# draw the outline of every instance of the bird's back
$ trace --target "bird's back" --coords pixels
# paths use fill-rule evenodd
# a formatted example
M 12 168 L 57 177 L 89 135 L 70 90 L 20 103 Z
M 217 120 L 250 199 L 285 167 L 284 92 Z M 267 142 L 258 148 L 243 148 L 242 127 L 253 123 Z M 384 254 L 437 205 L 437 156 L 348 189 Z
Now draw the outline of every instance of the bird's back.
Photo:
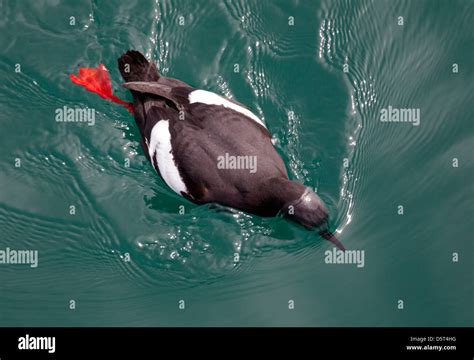
M 140 72 L 135 68 L 135 77 L 123 76 L 128 82 L 124 86 L 131 90 L 134 98 L 135 119 L 142 136 L 142 145 L 150 160 L 167 184 L 177 192 L 198 203 L 215 202 L 250 212 L 270 215 L 274 215 L 274 209 L 266 209 L 266 193 L 263 187 L 268 185 L 268 181 L 274 178 L 288 178 L 284 163 L 272 144 L 271 135 L 261 121 L 243 105 L 210 92 L 195 89 L 180 80 L 151 75 L 149 65 L 143 65 L 143 61 L 138 61 L 134 66 L 143 68 L 140 79 Z M 119 62 L 119 68 L 124 65 L 123 57 Z M 169 141 L 170 148 L 160 145 Z M 170 162 L 174 163 L 177 173 L 175 170 Z M 127 57 L 133 59 L 136 55 Z

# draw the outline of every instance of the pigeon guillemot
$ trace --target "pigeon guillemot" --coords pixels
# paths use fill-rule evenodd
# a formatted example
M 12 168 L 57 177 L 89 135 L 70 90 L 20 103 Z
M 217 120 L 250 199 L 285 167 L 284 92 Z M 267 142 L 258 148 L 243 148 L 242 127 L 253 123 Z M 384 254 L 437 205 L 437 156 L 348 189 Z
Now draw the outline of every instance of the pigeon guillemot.
M 134 116 L 141 135 L 141 144 L 147 157 L 168 186 L 178 194 L 197 204 L 216 203 L 261 216 L 274 216 L 281 214 L 309 228 L 317 228 L 322 236 L 342 249 L 342 245 L 328 229 L 328 210 L 316 193 L 299 182 L 289 180 L 285 164 L 273 146 L 271 135 L 263 122 L 244 105 L 211 92 L 194 88 L 179 80 L 160 76 L 154 63 L 148 61 L 139 51 L 128 51 L 118 59 L 119 70 L 125 82 L 123 86 L 132 92 Z

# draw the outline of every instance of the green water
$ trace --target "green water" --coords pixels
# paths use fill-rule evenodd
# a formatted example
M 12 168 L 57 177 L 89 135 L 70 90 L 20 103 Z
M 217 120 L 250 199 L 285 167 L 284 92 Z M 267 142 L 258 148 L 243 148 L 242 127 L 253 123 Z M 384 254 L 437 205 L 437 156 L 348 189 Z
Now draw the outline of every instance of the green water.
M 38 250 L 38 266 L 0 264 L 0 326 L 213 326 L 473 326 L 473 289 L 474 71 L 473 1 L 126 1 L 106 2 L 44 0 L 27 2 L 1 1 L 0 112 L 0 248 Z M 105 64 L 110 71 L 113 89 L 122 98 L 131 99 L 122 87 L 115 60 L 130 47 L 142 51 L 157 62 L 161 73 L 245 103 L 267 123 L 292 178 L 316 188 L 330 210 L 333 224 L 346 248 L 365 251 L 365 266 L 325 263 L 325 253 L 332 245 L 298 226 L 281 219 L 269 219 L 192 204 L 174 194 L 155 173 L 143 155 L 136 126 L 128 111 L 72 84 L 67 77 L 79 67 Z M 95 108 L 95 124 L 55 122 L 55 110 L 64 106 Z M 388 107 L 420 109 L 420 124 L 380 122 L 381 110 Z

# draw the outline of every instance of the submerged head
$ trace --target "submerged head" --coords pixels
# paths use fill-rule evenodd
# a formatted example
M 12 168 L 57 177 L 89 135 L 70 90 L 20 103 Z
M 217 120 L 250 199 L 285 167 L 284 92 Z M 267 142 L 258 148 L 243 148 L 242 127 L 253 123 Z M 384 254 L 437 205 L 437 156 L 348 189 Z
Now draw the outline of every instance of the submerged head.
M 315 193 L 308 187 L 300 197 L 296 200 L 294 200 L 286 204 L 284 210 L 287 217 L 299 223 L 308 228 L 318 228 L 327 223 L 328 217 L 328 211 L 325 205 L 316 193 Z
M 339 241 L 328 229 L 328 222 L 329 214 L 326 206 L 317 194 L 308 187 L 307 187 L 303 193 L 298 199 L 288 202 L 282 209 L 286 217 L 304 226 L 309 229 L 317 229 L 321 236 L 335 244 L 340 249 L 344 250 L 344 246 Z

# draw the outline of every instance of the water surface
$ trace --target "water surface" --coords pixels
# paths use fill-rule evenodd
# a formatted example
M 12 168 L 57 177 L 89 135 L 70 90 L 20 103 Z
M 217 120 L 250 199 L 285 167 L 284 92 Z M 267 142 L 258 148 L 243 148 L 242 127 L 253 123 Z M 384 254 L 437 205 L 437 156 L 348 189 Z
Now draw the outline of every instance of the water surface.
M 148 1 L 106 2 L 45 0 L 33 2 L 1 2 L 0 107 L 0 248 L 38 250 L 39 267 L 0 264 L 0 326 L 444 326 L 473 326 L 473 152 L 474 138 L 472 105 L 474 101 L 472 1 Z M 156 62 L 162 74 L 243 102 L 265 121 L 293 179 L 315 188 L 331 210 L 332 225 L 348 249 L 365 250 L 365 266 L 325 264 L 325 253 L 332 245 L 298 226 L 277 218 L 265 219 L 243 213 L 192 204 L 174 194 L 154 172 L 140 148 L 138 131 L 128 111 L 72 84 L 67 77 L 81 66 L 107 65 L 116 94 L 130 100 L 116 67 L 116 59 L 129 48 L 140 50 Z M 55 122 L 55 110 L 64 106 L 95 108 L 96 124 Z M 420 109 L 420 124 L 380 122 L 380 111 L 388 106 Z M 70 310 L 70 300 L 76 301 L 76 309 Z

